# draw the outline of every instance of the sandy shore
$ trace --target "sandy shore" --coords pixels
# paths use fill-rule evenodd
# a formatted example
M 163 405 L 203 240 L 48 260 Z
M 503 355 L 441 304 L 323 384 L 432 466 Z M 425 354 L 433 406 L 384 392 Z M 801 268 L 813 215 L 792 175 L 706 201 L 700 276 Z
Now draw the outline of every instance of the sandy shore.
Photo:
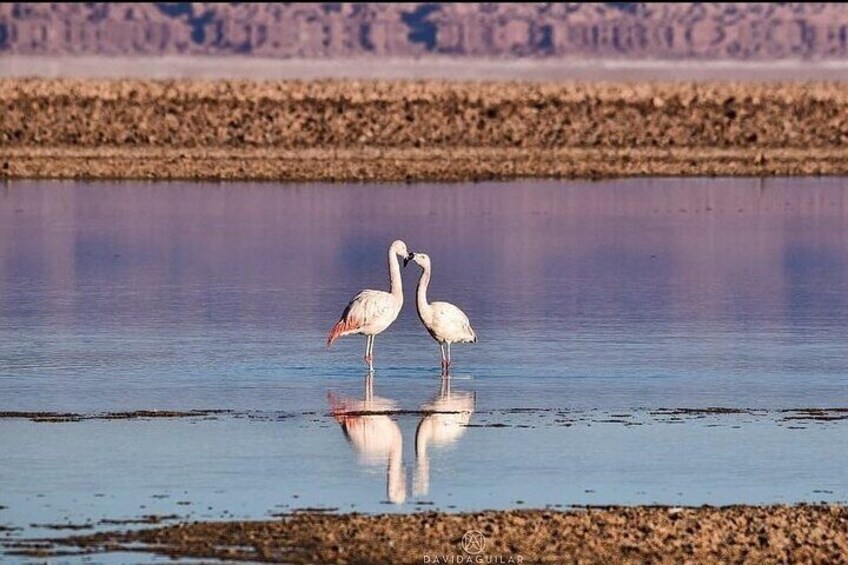
M 410 180 L 464 180 L 531 177 L 598 177 L 644 175 L 799 175 L 848 173 L 848 92 L 836 84 L 578 84 L 375 81 L 324 81 L 302 82 L 0 79 L 0 96 L 6 108 L 0 116 L 0 178 L 113 178 L 325 181 Z
M 278 520 L 249 522 L 198 522 L 132 532 L 95 534 L 68 538 L 60 545 L 48 543 L 22 544 L 13 551 L 41 557 L 72 549 L 83 551 L 146 551 L 170 556 L 295 563 L 564 563 L 718 563 L 776 563 L 781 562 L 844 563 L 848 554 L 848 509 L 841 506 L 804 506 L 670 508 L 666 507 L 616 507 L 567 511 L 493 511 L 470 514 L 421 513 L 408 515 L 329 515 L 317 513 L 296 513 Z

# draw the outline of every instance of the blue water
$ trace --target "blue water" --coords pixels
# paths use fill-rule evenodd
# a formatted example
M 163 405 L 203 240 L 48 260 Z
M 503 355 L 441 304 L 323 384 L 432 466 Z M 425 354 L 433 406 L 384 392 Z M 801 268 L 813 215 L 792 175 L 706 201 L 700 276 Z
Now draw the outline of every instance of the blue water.
M 325 185 L 14 182 L 0 188 L 0 411 L 60 411 L 91 415 L 110 411 L 224 409 L 234 412 L 209 418 L 106 420 L 56 423 L 0 418 L 0 525 L 24 527 L 11 536 L 45 532 L 29 525 L 172 513 L 194 518 L 262 517 L 301 506 L 367 511 L 447 510 L 603 503 L 717 504 L 848 500 L 848 428 L 844 420 L 786 419 L 792 409 L 848 407 L 848 179 L 637 179 L 603 182 L 526 182 L 437 185 Z M 365 399 L 364 338 L 345 337 L 327 351 L 326 334 L 352 295 L 364 288 L 388 288 L 385 251 L 395 237 L 433 258 L 432 300 L 449 300 L 465 310 L 480 338 L 478 345 L 453 347 L 452 398 L 471 400 L 433 425 L 427 465 L 416 454 L 417 431 L 440 394 L 439 351 L 414 314 L 414 288 L 419 271 L 413 263 L 404 270 L 406 303 L 397 322 L 377 338 L 373 393 L 397 411 L 346 425 L 371 427 L 376 435 L 367 446 L 344 429 L 327 393 L 353 401 Z M 735 407 L 742 413 L 665 417 L 657 409 Z

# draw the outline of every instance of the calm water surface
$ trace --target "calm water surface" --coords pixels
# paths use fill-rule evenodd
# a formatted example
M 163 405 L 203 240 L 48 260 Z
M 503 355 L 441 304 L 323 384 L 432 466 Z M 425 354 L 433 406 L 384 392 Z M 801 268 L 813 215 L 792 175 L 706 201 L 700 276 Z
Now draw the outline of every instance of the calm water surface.
M 604 503 L 713 504 L 848 500 L 848 425 L 845 412 L 827 412 L 824 420 L 800 409 L 848 407 L 848 179 L 643 179 L 597 183 L 545 182 L 432 185 L 332 185 L 11 182 L 0 189 L 0 411 L 61 411 L 90 415 L 109 411 L 223 409 L 234 412 L 211 417 L 46 423 L 14 418 L 0 419 L 0 525 L 25 527 L 9 537 L 41 531 L 34 524 L 170 513 L 197 518 L 262 517 L 304 506 L 367 511 L 443 510 Z M 406 304 L 397 322 L 376 340 L 376 375 L 366 384 L 362 337 L 343 338 L 328 352 L 325 335 L 353 294 L 363 288 L 387 288 L 386 249 L 395 237 L 433 257 L 432 299 L 451 300 L 466 310 L 480 337 L 478 345 L 453 347 L 455 365 L 449 387 L 439 379 L 439 350 L 420 325 L 414 307 L 415 264 L 404 269 Z M 697 411 L 709 407 L 733 409 L 726 413 Z

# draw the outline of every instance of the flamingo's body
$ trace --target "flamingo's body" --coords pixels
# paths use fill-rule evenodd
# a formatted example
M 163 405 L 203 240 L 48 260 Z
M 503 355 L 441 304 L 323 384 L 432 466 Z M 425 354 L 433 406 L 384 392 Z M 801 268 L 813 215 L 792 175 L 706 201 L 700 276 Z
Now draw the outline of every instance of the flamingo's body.
M 442 366 L 445 370 L 451 365 L 450 349 L 451 343 L 477 343 L 477 337 L 468 318 L 461 309 L 452 304 L 445 302 L 438 302 L 428 303 L 427 298 L 427 291 L 431 277 L 432 270 L 429 256 L 422 253 L 413 253 L 411 259 L 422 268 L 422 273 L 418 284 L 416 304 L 419 317 L 432 338 L 439 343 L 442 357 Z
M 390 292 L 369 289 L 361 291 L 349 302 L 335 326 L 330 330 L 327 341 L 328 348 L 337 339 L 346 335 L 361 334 L 366 336 L 366 346 L 365 361 L 369 366 L 373 366 L 373 349 L 375 336 L 388 328 L 397 317 L 403 305 L 402 281 L 398 256 L 402 256 L 406 262 L 409 255 L 406 244 L 400 240 L 395 240 L 389 248 L 388 258 L 391 288 Z

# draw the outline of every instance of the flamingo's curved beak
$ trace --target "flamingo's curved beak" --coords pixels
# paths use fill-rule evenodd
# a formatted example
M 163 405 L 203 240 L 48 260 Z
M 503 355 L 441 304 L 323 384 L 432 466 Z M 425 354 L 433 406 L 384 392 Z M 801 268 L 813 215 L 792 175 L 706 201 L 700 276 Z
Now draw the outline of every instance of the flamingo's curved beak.
M 409 261 L 413 259 L 414 253 L 408 253 L 410 254 L 403 259 L 403 267 L 406 267 Z

